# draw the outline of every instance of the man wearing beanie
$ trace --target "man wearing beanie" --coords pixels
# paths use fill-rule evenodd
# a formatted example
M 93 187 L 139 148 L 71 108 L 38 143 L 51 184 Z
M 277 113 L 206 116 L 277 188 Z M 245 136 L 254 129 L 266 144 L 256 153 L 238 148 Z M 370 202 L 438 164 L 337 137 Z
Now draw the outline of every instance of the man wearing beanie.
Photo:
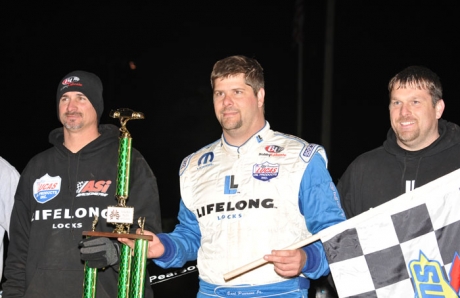
M 11 218 L 9 247 L 5 270 L 6 281 L 3 286 L 3 297 L 51 297 L 81 298 L 83 294 L 84 260 L 92 267 L 99 267 L 97 278 L 96 297 L 111 298 L 117 297 L 118 267 L 118 243 L 117 239 L 99 238 L 100 247 L 95 248 L 96 254 L 90 254 L 81 247 L 82 232 L 91 230 L 94 217 L 99 216 L 95 231 L 110 232 L 114 231 L 114 226 L 106 222 L 107 206 L 116 205 L 116 191 L 119 137 L 119 128 L 113 124 L 98 125 L 103 111 L 103 87 L 98 75 L 80 70 L 67 74 L 59 83 L 56 96 L 58 118 L 63 126 L 53 130 L 49 135 L 49 141 L 54 146 L 38 154 L 31 159 L 21 175 Z M 161 233 L 161 221 L 158 190 L 155 176 L 144 158 L 136 149 L 132 148 L 130 167 L 130 178 L 128 206 L 134 207 L 134 218 L 145 217 L 145 228 Z M 153 297 L 152 289 L 146 279 L 145 297 Z M 135 231 L 137 227 L 136 223 L 130 227 Z

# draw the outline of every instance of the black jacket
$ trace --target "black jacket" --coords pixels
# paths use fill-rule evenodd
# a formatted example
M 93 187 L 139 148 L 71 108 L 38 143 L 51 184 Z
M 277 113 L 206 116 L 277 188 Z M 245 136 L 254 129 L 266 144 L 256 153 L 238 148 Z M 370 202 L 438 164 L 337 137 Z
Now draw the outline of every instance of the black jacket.
M 113 232 L 114 225 L 106 222 L 106 208 L 117 204 L 116 195 L 119 136 L 119 129 L 113 125 L 102 125 L 98 128 L 101 135 L 78 152 L 73 153 L 63 146 L 63 128 L 55 129 L 50 133 L 49 140 L 55 146 L 38 154 L 30 160 L 20 178 L 11 219 L 10 240 L 5 271 L 6 281 L 3 286 L 3 297 L 51 297 L 81 298 L 83 289 L 84 265 L 80 258 L 78 243 L 82 238 L 82 232 L 91 230 L 94 215 L 100 216 L 95 231 Z M 145 217 L 145 229 L 157 232 L 161 232 L 161 221 L 159 199 L 156 178 L 142 155 L 132 148 L 129 195 L 126 205 L 134 207 L 134 223 L 131 227 L 131 234 L 137 229 L 137 219 L 141 216 Z M 97 297 L 117 298 L 117 287 L 118 273 L 110 267 L 99 271 L 97 278 Z M 146 280 L 146 297 L 153 297 L 152 289 Z
M 406 192 L 412 190 L 460 168 L 460 126 L 440 119 L 438 125 L 440 137 L 428 147 L 418 151 L 407 151 L 397 145 L 394 131 L 390 129 L 382 146 L 358 156 L 350 165 L 339 180 L 337 187 L 340 195 L 342 205 L 348 219 L 397 197 Z

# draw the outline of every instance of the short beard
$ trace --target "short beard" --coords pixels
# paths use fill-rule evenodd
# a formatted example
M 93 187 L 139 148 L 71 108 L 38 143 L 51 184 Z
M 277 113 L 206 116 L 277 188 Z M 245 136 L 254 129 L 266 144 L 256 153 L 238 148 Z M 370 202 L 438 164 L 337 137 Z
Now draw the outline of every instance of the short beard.
M 82 128 L 83 124 L 81 122 L 77 124 L 73 124 L 65 123 L 63 124 L 66 129 L 71 130 L 77 130 L 81 128 Z
M 66 117 L 69 115 L 75 115 L 71 113 L 65 113 L 64 118 L 62 121 L 64 127 L 69 130 L 77 130 L 83 127 L 83 122 L 81 121 L 79 122 L 67 121 Z M 81 114 L 80 115 L 81 117 Z
M 225 120 L 221 120 L 220 123 L 223 129 L 228 131 L 231 130 L 238 129 L 242 127 L 243 123 L 241 119 L 236 122 L 232 122 L 227 124 L 227 126 L 224 121 Z
M 404 134 L 396 133 L 396 136 L 399 141 L 404 144 L 407 144 L 415 140 L 420 136 L 419 132 L 412 132 L 412 133 L 408 135 L 409 134 Z

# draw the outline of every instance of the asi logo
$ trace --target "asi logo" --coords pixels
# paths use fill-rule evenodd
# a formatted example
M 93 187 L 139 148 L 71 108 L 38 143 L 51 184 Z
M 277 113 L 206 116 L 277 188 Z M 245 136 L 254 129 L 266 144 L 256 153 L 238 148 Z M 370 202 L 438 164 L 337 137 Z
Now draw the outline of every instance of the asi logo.
M 417 298 L 432 297 L 458 298 L 456 291 L 458 292 L 458 279 L 460 272 L 454 272 L 454 277 L 452 270 L 458 271 L 460 267 L 458 256 L 453 261 L 451 271 L 451 278 L 452 282 L 450 284 L 444 273 L 444 272 L 439 262 L 435 260 L 430 260 L 420 251 L 419 259 L 411 261 L 409 264 L 409 269 L 411 273 Z M 457 289 L 454 290 L 455 286 Z
M 259 180 L 264 181 L 268 181 L 273 178 L 277 177 L 279 173 L 279 164 L 272 164 L 268 162 L 265 162 L 261 164 L 255 164 L 253 167 L 253 177 Z
M 59 194 L 61 187 L 61 177 L 57 176 L 56 177 L 52 177 L 47 174 L 38 179 L 36 179 L 33 185 L 33 195 L 37 202 L 42 204 L 47 202 L 55 198 Z
M 107 192 L 112 182 L 111 183 L 111 180 L 104 181 L 106 180 L 100 180 L 98 181 L 92 180 L 90 181 L 81 181 L 77 183 L 77 188 L 76 193 L 77 193 L 76 197 L 85 196 L 101 196 L 105 197 L 109 194 Z

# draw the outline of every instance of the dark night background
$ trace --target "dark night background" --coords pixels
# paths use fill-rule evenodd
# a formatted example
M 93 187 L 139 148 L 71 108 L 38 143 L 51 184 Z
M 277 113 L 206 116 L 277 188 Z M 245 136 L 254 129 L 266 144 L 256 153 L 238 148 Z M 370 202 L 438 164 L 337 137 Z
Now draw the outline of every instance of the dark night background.
M 48 133 L 60 124 L 57 119 L 55 93 L 60 79 L 68 72 L 78 69 L 94 72 L 100 76 L 104 84 L 105 111 L 101 122 L 119 125 L 119 121 L 108 116 L 109 110 L 126 107 L 145 113 L 145 119 L 127 122 L 133 138 L 133 144 L 144 156 L 157 176 L 164 220 L 175 218 L 180 198 L 178 168 L 184 157 L 220 137 L 221 129 L 214 115 L 209 77 L 213 64 L 226 56 L 241 54 L 256 58 L 264 69 L 266 82 L 266 118 L 275 130 L 300 136 L 310 142 L 322 144 L 322 109 L 326 44 L 332 47 L 332 89 L 332 111 L 329 121 L 331 129 L 328 151 L 330 173 L 336 183 L 347 166 L 357 155 L 382 144 L 389 126 L 387 83 L 392 76 L 407 66 L 415 64 L 427 66 L 439 75 L 443 84 L 446 107 L 443 118 L 460 124 L 458 78 L 460 21 L 457 1 L 364 0 L 342 1 L 304 0 L 302 87 L 303 95 L 301 134 L 297 129 L 299 48 L 292 36 L 296 0 L 283 1 L 166 1 L 4 1 L 0 4 L 1 44 L 1 79 L 3 139 L 0 155 L 21 171 L 32 156 L 49 147 Z M 334 3 L 332 40 L 326 39 L 327 3 Z M 129 68 L 129 61 L 134 61 L 137 67 L 134 71 Z

